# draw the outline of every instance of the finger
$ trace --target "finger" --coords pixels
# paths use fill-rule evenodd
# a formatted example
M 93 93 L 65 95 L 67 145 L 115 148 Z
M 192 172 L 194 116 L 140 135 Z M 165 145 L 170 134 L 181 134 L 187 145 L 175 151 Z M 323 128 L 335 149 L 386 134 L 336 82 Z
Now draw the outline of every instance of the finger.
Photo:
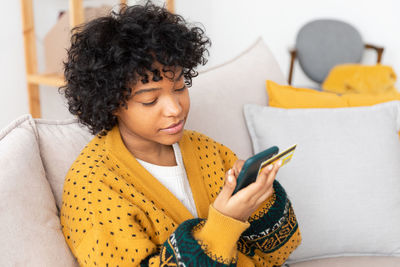
M 264 193 L 264 194 L 260 196 L 258 200 L 257 205 L 258 206 L 265 202 L 266 200 L 272 196 L 274 192 L 274 188 L 272 187 L 268 190 Z
M 280 159 L 279 161 L 275 163 L 272 169 L 269 173 L 268 175 L 267 184 L 266 186 L 268 187 L 272 186 L 274 180 L 275 180 L 277 172 L 278 172 L 282 163 L 282 162 Z
M 269 165 L 262 169 L 262 170 L 258 176 L 256 182 L 262 185 L 266 183 L 268 179 L 269 175 L 273 170 L 274 169 L 274 165 L 273 164 L 269 164 Z
M 236 186 L 236 179 L 233 173 L 233 170 L 231 169 L 226 173 L 225 178 L 225 182 L 224 186 L 219 194 L 220 197 L 226 200 L 230 198 Z
M 237 160 L 234 164 L 232 168 L 233 168 L 234 172 L 234 174 L 237 178 L 243 166 L 245 161 L 243 160 Z
M 272 163 L 271 165 L 266 166 L 260 173 L 257 178 L 256 181 L 248 186 L 249 190 L 251 190 L 251 200 L 256 201 L 260 196 L 264 194 L 267 189 L 266 184 L 268 180 L 268 176 L 271 171 L 272 171 L 273 167 Z
M 245 195 L 249 198 L 249 201 L 254 203 L 258 201 L 259 198 L 267 192 L 267 190 L 270 190 L 275 176 L 271 178 L 270 174 L 275 170 L 279 169 L 279 166 L 275 164 L 270 164 L 263 169 L 258 176 L 255 182 L 250 184 L 246 188 L 241 190 L 238 194 L 242 192 Z
M 276 176 L 276 174 L 279 169 L 281 165 L 281 161 L 277 162 L 269 165 L 264 168 L 259 175 L 255 184 L 257 184 L 258 182 L 257 188 L 254 193 L 252 200 L 258 202 L 258 199 L 265 195 L 267 191 L 271 190 L 273 187 L 273 182 Z

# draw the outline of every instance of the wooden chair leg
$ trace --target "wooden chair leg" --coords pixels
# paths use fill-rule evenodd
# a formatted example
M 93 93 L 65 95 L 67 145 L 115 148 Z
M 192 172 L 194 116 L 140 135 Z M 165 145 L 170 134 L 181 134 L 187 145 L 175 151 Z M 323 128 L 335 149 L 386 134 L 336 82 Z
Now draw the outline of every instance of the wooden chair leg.
M 377 53 L 377 64 L 381 63 L 382 56 L 384 51 L 384 48 L 383 47 L 379 47 L 371 44 L 365 44 L 365 48 L 368 49 L 374 49 Z
M 295 51 L 294 49 L 289 51 L 291 56 L 290 65 L 288 81 L 289 86 L 290 85 L 292 84 L 292 80 L 294 64 L 296 56 L 296 49 Z
M 381 63 L 382 56 L 384 51 L 384 48 L 378 48 L 377 51 L 377 64 Z

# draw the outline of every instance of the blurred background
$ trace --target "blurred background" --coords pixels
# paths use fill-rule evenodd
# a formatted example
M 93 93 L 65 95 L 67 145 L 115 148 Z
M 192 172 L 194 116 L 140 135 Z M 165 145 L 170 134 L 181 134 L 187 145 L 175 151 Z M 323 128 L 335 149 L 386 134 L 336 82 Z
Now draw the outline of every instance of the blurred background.
M 198 70 L 213 67 L 233 58 L 252 45 L 260 35 L 272 52 L 286 77 L 289 71 L 290 59 L 289 49 L 294 46 L 297 32 L 306 23 L 315 19 L 338 19 L 349 23 L 359 30 L 364 41 L 385 48 L 381 63 L 392 67 L 397 74 L 400 72 L 400 1 L 396 0 L 287 0 L 276 1 L 254 0 L 243 1 L 235 0 L 174 0 L 175 12 L 181 15 L 189 21 L 195 23 L 201 23 L 212 41 L 212 45 L 208 64 Z M 2 84 L 0 91 L 0 130 L 16 118 L 29 112 L 26 78 L 21 9 L 21 1 L 2 1 L 0 24 L 0 80 Z M 34 19 L 38 68 L 39 72 L 45 72 L 45 38 L 58 22 L 60 12 L 68 10 L 68 0 L 33 0 Z M 48 86 L 40 86 L 41 117 L 47 119 L 61 119 L 72 118 L 67 109 L 63 98 L 58 92 L 56 87 Z M 312 87 L 316 85 L 305 76 L 296 62 L 292 85 L 308 86 Z M 116 6 L 119 0 L 84 0 L 84 7 L 98 7 L 103 5 Z M 365 50 L 362 61 L 363 64 L 376 64 L 376 52 L 369 50 Z M 140 1 L 127 1 L 130 6 Z M 396 87 L 400 89 L 400 82 L 396 81 Z M 163 5 L 163 0 L 153 2 Z

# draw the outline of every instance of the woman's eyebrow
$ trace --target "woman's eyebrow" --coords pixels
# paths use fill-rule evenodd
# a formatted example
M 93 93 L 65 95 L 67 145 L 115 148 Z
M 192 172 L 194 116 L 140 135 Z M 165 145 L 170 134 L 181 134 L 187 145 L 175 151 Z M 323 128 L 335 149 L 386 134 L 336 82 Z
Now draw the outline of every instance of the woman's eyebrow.
M 182 76 L 184 73 L 182 70 L 180 74 L 175 80 L 175 81 L 179 81 Z
M 160 86 L 155 88 L 148 88 L 139 90 L 135 92 L 134 91 L 134 95 L 136 95 L 140 94 L 154 91 L 161 90 Z M 182 70 L 181 73 L 179 75 L 175 80 L 175 81 L 179 81 L 180 79 L 184 74 L 184 73 Z
M 142 89 L 135 92 L 134 91 L 134 95 L 136 95 L 140 94 L 154 91 L 161 90 L 161 88 L 145 88 L 147 89 Z

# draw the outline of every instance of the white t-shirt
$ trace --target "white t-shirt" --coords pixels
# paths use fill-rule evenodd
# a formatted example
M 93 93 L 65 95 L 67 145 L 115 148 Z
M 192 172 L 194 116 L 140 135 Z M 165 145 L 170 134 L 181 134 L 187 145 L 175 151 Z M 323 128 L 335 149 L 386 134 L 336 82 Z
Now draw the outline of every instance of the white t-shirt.
M 191 189 L 187 178 L 186 171 L 184 166 L 180 149 L 178 144 L 172 144 L 177 164 L 177 166 L 161 166 L 153 164 L 137 159 L 138 162 L 151 174 L 156 178 L 170 191 L 175 195 L 191 213 L 196 219 L 198 217 Z

